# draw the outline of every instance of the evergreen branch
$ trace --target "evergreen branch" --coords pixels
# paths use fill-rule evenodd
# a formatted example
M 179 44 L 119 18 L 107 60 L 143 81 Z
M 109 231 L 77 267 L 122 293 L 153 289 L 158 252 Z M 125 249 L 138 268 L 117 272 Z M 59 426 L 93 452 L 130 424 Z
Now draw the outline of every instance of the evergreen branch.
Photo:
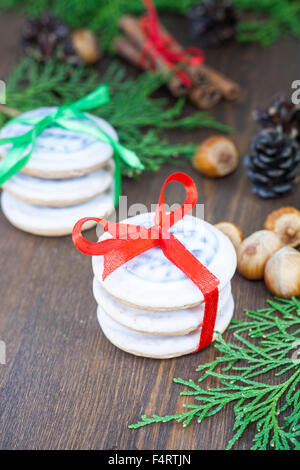
M 155 98 L 151 96 L 165 81 L 159 74 L 147 73 L 140 74 L 136 80 L 129 78 L 125 79 L 125 69 L 117 62 L 113 62 L 108 68 L 104 75 L 100 77 L 96 71 L 88 70 L 84 67 L 75 68 L 70 65 L 59 62 L 54 59 L 43 65 L 38 63 L 33 58 L 25 58 L 11 73 L 7 80 L 6 95 L 6 100 L 9 107 L 22 111 L 26 111 L 43 106 L 55 106 L 67 101 L 73 101 L 91 92 L 101 83 L 109 84 L 112 97 L 109 103 L 92 111 L 95 115 L 104 118 L 115 127 L 123 144 L 136 152 L 147 170 L 156 171 L 166 162 L 171 162 L 176 165 L 181 165 L 185 163 L 179 157 L 190 160 L 198 144 L 173 144 L 161 138 L 161 130 L 166 129 L 175 129 L 187 130 L 208 127 L 224 132 L 229 132 L 230 128 L 216 121 L 207 112 L 196 112 L 186 117 L 181 117 L 184 100 L 178 100 L 173 106 L 169 106 L 167 99 Z M 128 176 L 133 176 L 137 174 L 136 170 L 123 165 L 123 172 Z M 8 118 L 0 109 L 0 127 L 7 122 Z
M 196 403 L 183 405 L 188 411 L 172 415 L 147 417 L 143 416 L 138 423 L 130 425 L 129 428 L 136 429 L 154 423 L 164 423 L 172 421 L 180 421 L 186 427 L 194 418 L 199 422 L 218 413 L 228 405 L 232 404 L 235 417 L 232 439 L 228 442 L 227 449 L 231 449 L 249 427 L 255 427 L 252 450 L 262 450 L 273 448 L 277 450 L 299 449 L 300 421 L 300 360 L 291 355 L 299 345 L 300 303 L 296 298 L 289 300 L 275 298 L 268 301 L 269 307 L 255 311 L 246 310 L 246 314 L 250 317 L 252 321 L 233 321 L 230 328 L 235 330 L 233 335 L 238 344 L 226 343 L 219 333 L 215 348 L 222 354 L 213 361 L 199 366 L 197 371 L 202 372 L 197 382 L 175 377 L 174 382 L 186 388 L 180 394 L 184 396 L 192 396 Z M 268 381 L 262 382 L 255 379 L 258 375 L 270 374 L 270 371 L 286 378 L 279 383 L 271 385 Z M 202 384 L 209 377 L 219 382 L 219 386 L 205 389 Z M 245 337 L 245 333 L 251 338 L 256 338 L 256 342 L 252 343 Z

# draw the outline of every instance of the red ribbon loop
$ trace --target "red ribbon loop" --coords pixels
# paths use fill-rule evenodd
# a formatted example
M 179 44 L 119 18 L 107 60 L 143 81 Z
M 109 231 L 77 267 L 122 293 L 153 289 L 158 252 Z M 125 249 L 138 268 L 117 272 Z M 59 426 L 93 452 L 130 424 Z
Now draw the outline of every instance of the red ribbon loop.
M 142 51 L 140 59 L 141 66 L 148 57 L 152 60 L 151 67 L 154 69 L 153 59 L 159 56 L 173 69 L 177 66 L 181 66 L 185 64 L 194 66 L 203 64 L 204 59 L 204 55 L 203 51 L 195 47 L 178 50 L 176 41 L 168 34 L 162 31 L 156 10 L 152 0 L 143 0 L 147 10 L 147 14 L 141 18 L 140 22 L 142 30 L 147 39 Z M 176 76 L 180 79 L 184 86 L 188 87 L 192 86 L 192 82 L 188 75 L 182 70 L 175 70 Z
M 191 253 L 185 247 L 168 229 L 190 212 L 197 202 L 197 190 L 194 182 L 191 177 L 182 172 L 178 172 L 171 175 L 167 178 L 162 187 L 155 214 L 155 224 L 148 229 L 142 226 L 111 222 L 104 219 L 85 217 L 76 223 L 73 230 L 73 243 L 82 252 L 89 255 L 104 255 L 104 261 L 103 280 L 115 270 L 133 258 L 156 246 L 160 246 L 165 256 L 184 273 L 200 290 L 204 297 L 205 309 L 199 344 L 195 352 L 210 344 L 212 340 L 218 305 L 218 290 L 219 280 Z M 172 181 L 180 182 L 185 186 L 186 196 L 184 203 L 178 208 L 167 214 L 164 195 L 165 187 Z M 87 241 L 82 234 L 82 227 L 88 221 L 96 221 L 114 237 L 95 243 Z

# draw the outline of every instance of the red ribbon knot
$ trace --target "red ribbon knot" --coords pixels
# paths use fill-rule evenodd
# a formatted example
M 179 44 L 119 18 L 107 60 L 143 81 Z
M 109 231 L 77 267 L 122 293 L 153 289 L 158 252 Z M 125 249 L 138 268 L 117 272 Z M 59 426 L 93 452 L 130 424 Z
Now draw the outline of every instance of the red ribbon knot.
M 104 261 L 103 280 L 121 266 L 137 256 L 156 246 L 160 246 L 166 258 L 181 270 L 200 290 L 204 296 L 205 308 L 199 343 L 195 352 L 211 343 L 213 335 L 218 305 L 218 286 L 220 282 L 215 275 L 208 270 L 169 230 L 172 226 L 192 210 L 197 201 L 197 190 L 193 179 L 185 173 L 179 172 L 171 175 L 167 178 L 162 187 L 155 214 L 155 222 L 152 227 L 146 228 L 142 226 L 120 223 L 115 223 L 104 219 L 87 217 L 80 220 L 75 224 L 72 235 L 74 245 L 83 253 L 94 256 L 103 255 Z M 180 207 L 169 213 L 166 212 L 164 193 L 165 188 L 169 183 L 174 181 L 182 183 L 186 191 L 186 197 L 184 202 Z M 84 224 L 92 220 L 97 222 L 114 237 L 94 243 L 87 241 L 83 236 L 81 231 Z
M 191 87 L 193 83 L 188 75 L 182 70 L 176 70 L 175 68 L 179 66 L 190 65 L 194 66 L 201 65 L 204 60 L 204 54 L 202 50 L 192 47 L 179 50 L 176 41 L 168 34 L 162 31 L 156 10 L 152 0 L 143 0 L 147 10 L 147 14 L 142 17 L 140 21 L 141 28 L 147 39 L 142 51 L 140 58 L 140 65 L 142 66 L 147 58 L 152 59 L 151 68 L 155 70 L 154 61 L 155 57 L 160 57 L 174 70 L 176 75 L 185 87 Z

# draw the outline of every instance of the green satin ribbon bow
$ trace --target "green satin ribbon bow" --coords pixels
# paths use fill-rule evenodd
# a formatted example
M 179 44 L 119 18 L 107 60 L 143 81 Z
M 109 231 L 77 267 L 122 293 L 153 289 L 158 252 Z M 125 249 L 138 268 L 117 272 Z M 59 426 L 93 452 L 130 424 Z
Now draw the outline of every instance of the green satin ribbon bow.
M 109 88 L 107 85 L 100 85 L 96 90 L 75 102 L 67 103 L 62 105 L 45 117 L 18 117 L 13 119 L 8 123 L 20 123 L 32 126 L 32 129 L 22 135 L 13 137 L 0 138 L 0 145 L 11 143 L 12 145 L 0 165 L 0 186 L 23 168 L 27 164 L 34 149 L 37 137 L 48 127 L 58 126 L 67 130 L 84 134 L 91 135 L 101 142 L 110 144 L 114 151 L 115 171 L 114 175 L 115 179 L 115 205 L 118 204 L 121 187 L 121 158 L 128 166 L 142 170 L 144 167 L 135 153 L 125 147 L 98 127 L 95 127 L 95 121 L 83 112 L 100 106 L 110 101 Z M 88 124 L 92 121 L 93 125 Z

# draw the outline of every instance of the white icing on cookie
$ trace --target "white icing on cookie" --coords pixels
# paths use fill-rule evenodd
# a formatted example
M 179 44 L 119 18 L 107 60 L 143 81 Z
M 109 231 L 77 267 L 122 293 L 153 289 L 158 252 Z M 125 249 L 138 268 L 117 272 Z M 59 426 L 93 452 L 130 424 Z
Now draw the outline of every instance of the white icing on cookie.
M 155 335 L 183 335 L 198 328 L 202 324 L 204 312 L 204 303 L 192 308 L 182 310 L 164 311 L 155 311 L 143 310 L 130 307 L 113 299 L 100 285 L 100 284 L 94 276 L 93 285 L 93 293 L 95 298 L 101 309 L 115 321 L 127 328 L 143 333 Z M 224 288 L 219 297 L 218 311 L 221 315 L 222 309 L 228 300 L 231 293 L 231 287 L 229 282 Z
M 113 156 L 113 150 L 110 145 L 99 141 L 95 138 L 78 132 L 72 132 L 59 127 L 48 127 L 37 138 L 35 147 L 29 161 L 22 171 L 23 172 L 30 175 L 51 178 L 70 177 L 89 173 L 91 169 L 95 169 L 106 163 Z M 21 135 L 30 130 L 31 126 L 18 123 L 8 124 L 0 131 L 0 137 L 8 137 Z M 87 113 L 95 123 L 88 121 L 83 121 L 91 126 L 98 126 L 115 139 L 117 139 L 117 132 L 104 120 Z M 21 117 L 36 116 L 45 116 L 57 108 L 53 107 L 45 107 L 36 109 L 22 114 Z M 11 144 L 0 147 L 0 154 L 4 157 Z
M 27 232 L 40 235 L 51 236 L 55 236 L 66 235 L 72 233 L 73 227 L 78 220 L 83 217 L 106 217 L 114 210 L 114 197 L 111 191 L 100 195 L 84 203 L 73 206 L 65 207 L 46 207 L 31 205 L 13 197 L 3 190 L 1 198 L 2 211 L 10 222 L 17 227 Z M 85 230 L 96 224 L 93 221 L 83 227 Z
M 47 206 L 64 206 L 75 205 L 88 200 L 106 191 L 112 183 L 113 177 L 110 170 L 99 169 L 99 170 L 84 176 L 76 178 L 64 179 L 42 179 L 33 177 L 19 173 L 15 175 L 2 186 L 4 190 L 8 192 L 13 196 L 26 202 L 31 204 Z
M 105 335 L 114 345 L 123 350 L 139 356 L 158 358 L 169 358 L 179 356 L 193 352 L 197 349 L 199 343 L 201 328 L 194 331 L 188 334 L 180 336 L 157 336 L 139 333 L 128 329 L 111 319 L 99 306 L 97 312 L 98 320 Z M 234 306 L 232 295 L 231 294 L 225 306 L 217 317 L 215 327 L 215 331 L 223 333 L 229 324 L 233 314 Z M 215 333 L 213 339 L 217 339 Z
M 94 256 L 92 260 L 94 273 L 100 283 L 109 294 L 120 301 L 136 307 L 157 310 L 175 310 L 199 304 L 203 301 L 203 295 L 197 286 L 178 268 L 165 257 L 160 247 L 155 247 L 128 262 L 109 275 L 104 281 L 102 280 L 103 256 Z M 173 226 L 170 230 L 191 253 L 202 263 L 220 280 L 219 291 L 222 291 L 225 286 L 231 280 L 236 268 L 236 253 L 232 244 L 224 234 L 210 224 L 200 219 L 187 215 Z M 148 227 L 154 224 L 154 213 L 145 213 L 123 221 Z M 111 237 L 107 232 L 99 238 L 103 240 Z

